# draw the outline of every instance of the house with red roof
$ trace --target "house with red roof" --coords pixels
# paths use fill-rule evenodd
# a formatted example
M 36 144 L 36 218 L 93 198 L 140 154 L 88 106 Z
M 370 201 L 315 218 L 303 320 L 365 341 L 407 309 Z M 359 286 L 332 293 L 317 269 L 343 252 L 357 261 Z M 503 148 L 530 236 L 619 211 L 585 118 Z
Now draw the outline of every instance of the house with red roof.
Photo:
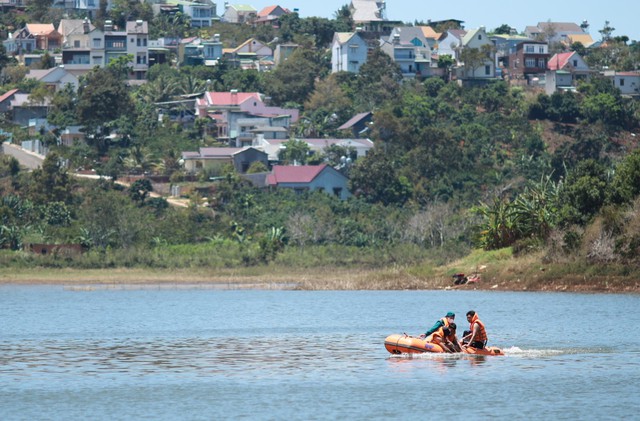
M 273 5 L 263 8 L 259 13 L 258 11 L 257 17 L 254 21 L 254 25 L 270 25 L 275 28 L 280 28 L 280 17 L 284 15 L 291 14 L 291 11 L 278 5 Z
M 557 90 L 575 90 L 576 81 L 588 78 L 591 73 L 591 71 L 584 59 L 576 52 L 568 52 L 564 53 L 557 53 L 547 61 L 547 69 L 545 79 L 545 90 L 547 94 L 551 94 Z
M 36 49 L 52 51 L 62 47 L 62 35 L 57 31 L 52 23 L 43 24 L 37 23 L 29 23 L 25 26 L 28 33 L 34 37 L 36 42 Z
M 314 191 L 321 191 L 335 196 L 342 200 L 348 199 L 351 195 L 348 189 L 348 178 L 340 172 L 332 167 L 325 164 L 320 165 L 284 166 L 278 165 L 274 166 L 271 173 L 267 176 L 266 183 L 268 187 L 287 188 L 293 189 L 298 194 Z
M 203 97 L 196 100 L 195 109 L 197 117 L 208 118 L 215 124 L 217 138 L 228 142 L 230 146 L 238 147 L 251 145 L 253 139 L 247 139 L 240 135 L 260 127 L 264 128 L 271 127 L 280 127 L 288 130 L 291 124 L 296 122 L 299 117 L 299 110 L 268 106 L 263 95 L 256 92 L 239 92 L 235 89 L 228 92 L 206 92 Z M 255 125 L 250 124 L 246 119 L 255 119 Z

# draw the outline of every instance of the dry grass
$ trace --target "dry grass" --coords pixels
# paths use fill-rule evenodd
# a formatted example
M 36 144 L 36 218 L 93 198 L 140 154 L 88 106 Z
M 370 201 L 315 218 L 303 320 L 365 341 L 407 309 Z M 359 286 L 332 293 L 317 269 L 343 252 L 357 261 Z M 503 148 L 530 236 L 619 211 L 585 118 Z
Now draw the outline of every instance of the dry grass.
M 543 252 L 514 258 L 508 250 L 493 252 L 475 252 L 463 259 L 443 266 L 432 266 L 428 264 L 418 267 L 391 267 L 383 269 L 337 268 L 292 269 L 282 266 L 268 266 L 218 270 L 196 269 L 166 270 L 138 269 L 110 269 L 88 270 L 58 269 L 17 269 L 0 273 L 0 284 L 56 284 L 77 288 L 96 285 L 119 288 L 142 286 L 284 289 L 323 290 L 421 290 L 444 289 L 535 291 L 556 291 L 640 293 L 640 273 L 629 272 L 628 267 L 586 265 L 581 261 L 542 264 Z M 459 286 L 453 286 L 451 275 L 458 272 L 471 273 L 477 269 L 481 275 L 481 282 Z

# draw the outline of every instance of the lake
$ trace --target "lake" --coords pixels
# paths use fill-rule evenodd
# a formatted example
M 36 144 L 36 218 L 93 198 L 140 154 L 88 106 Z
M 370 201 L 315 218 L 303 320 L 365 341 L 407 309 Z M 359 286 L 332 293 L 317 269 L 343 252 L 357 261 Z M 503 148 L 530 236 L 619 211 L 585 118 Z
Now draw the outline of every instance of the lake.
M 59 420 L 80 419 L 103 420 L 204 420 L 223 419 L 305 420 L 443 417 L 447 419 L 638 419 L 640 415 L 640 335 L 635 330 L 640 324 L 640 297 L 635 295 L 461 291 L 315 291 L 241 290 L 175 286 L 115 287 L 0 286 L 0 420 Z M 489 344 L 503 348 L 505 357 L 478 357 L 458 355 L 391 356 L 384 348 L 384 338 L 391 333 L 421 334 L 448 311 L 456 311 L 459 330 L 468 328 L 464 315 L 470 309 L 476 310 L 488 329 Z

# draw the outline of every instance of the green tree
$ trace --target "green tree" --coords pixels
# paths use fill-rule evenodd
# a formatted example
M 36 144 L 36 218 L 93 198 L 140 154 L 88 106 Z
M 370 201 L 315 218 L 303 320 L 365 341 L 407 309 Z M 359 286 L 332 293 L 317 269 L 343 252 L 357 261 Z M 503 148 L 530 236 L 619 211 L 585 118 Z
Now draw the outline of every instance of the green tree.
M 352 31 L 354 26 L 354 22 L 348 5 L 346 4 L 341 7 L 341 8 L 334 12 L 335 22 L 335 32 L 347 32 Z
M 495 29 L 494 29 L 493 33 L 496 34 L 500 34 L 509 35 L 511 32 L 512 28 L 507 24 L 503 24 Z
M 143 178 L 135 181 L 130 185 L 129 189 L 129 195 L 134 202 L 138 203 L 139 207 L 140 206 L 144 205 L 145 201 L 153 189 L 150 179 Z
M 308 144 L 301 140 L 291 139 L 282 145 L 283 147 L 279 154 L 279 159 L 282 163 L 292 165 L 296 163 L 302 165 L 306 164 L 310 151 Z
M 319 53 L 310 49 L 298 48 L 285 62 L 280 65 L 273 71 L 264 76 L 264 87 L 266 94 L 270 96 L 276 104 L 284 104 L 288 102 L 299 104 L 303 104 L 308 98 L 314 90 L 316 78 L 321 78 L 328 73 L 329 68 L 327 63 L 323 62 Z
M 50 202 L 55 202 L 70 203 L 72 198 L 70 184 L 69 174 L 62 164 L 60 157 L 56 152 L 50 152 L 43 162 L 42 167 L 32 171 L 29 187 L 30 196 L 34 203 L 43 204 Z
M 583 225 L 589 222 L 593 216 L 597 214 L 605 202 L 609 185 L 609 180 L 607 168 L 595 160 L 591 159 L 587 159 L 578 163 L 576 167 L 570 171 L 564 182 L 562 183 L 559 197 L 559 219 L 563 225 L 578 224 Z
M 615 175 L 612 181 L 611 189 L 609 192 L 610 199 L 613 203 L 622 204 L 631 203 L 640 193 L 640 150 L 635 150 L 622 161 L 616 168 Z
M 406 177 L 399 174 L 400 162 L 387 154 L 381 148 L 374 148 L 363 158 L 358 160 L 353 166 L 350 172 L 350 190 L 357 196 L 362 197 L 369 202 L 374 203 L 380 203 L 384 205 L 402 205 L 410 199 L 412 194 L 412 188 L 410 182 Z
M 135 120 L 133 100 L 119 70 L 108 68 L 96 68 L 87 75 L 85 81 L 80 88 L 78 94 L 77 112 L 79 124 L 83 126 L 87 135 L 87 142 L 101 155 L 106 155 L 113 141 L 108 138 L 110 134 L 118 131 L 117 121 L 123 122 Z M 118 120 L 123 116 L 125 120 Z

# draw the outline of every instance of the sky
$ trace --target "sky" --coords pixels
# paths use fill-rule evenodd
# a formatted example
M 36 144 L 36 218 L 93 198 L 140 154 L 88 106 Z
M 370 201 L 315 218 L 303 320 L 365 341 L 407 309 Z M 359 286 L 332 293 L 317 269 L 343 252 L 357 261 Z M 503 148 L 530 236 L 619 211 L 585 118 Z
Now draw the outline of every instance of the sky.
M 465 29 L 473 29 L 484 25 L 487 30 L 492 30 L 506 23 L 515 28 L 520 33 L 529 25 L 535 26 L 539 22 L 573 22 L 579 25 L 586 19 L 590 25 L 589 32 L 594 40 L 602 38 L 599 32 L 605 25 L 605 21 L 609 21 L 611 27 L 615 28 L 613 36 L 627 35 L 631 40 L 640 40 L 640 0 L 533 0 L 529 1 L 495 0 L 472 0 L 436 1 L 430 2 L 423 0 L 386 0 L 387 18 L 413 24 L 415 20 L 427 22 L 449 19 L 463 20 Z M 291 10 L 297 8 L 301 17 L 315 16 L 333 18 L 336 11 L 344 5 L 349 4 L 351 0 L 278 0 L 242 0 L 243 4 L 249 4 L 259 11 L 264 7 L 278 4 Z

